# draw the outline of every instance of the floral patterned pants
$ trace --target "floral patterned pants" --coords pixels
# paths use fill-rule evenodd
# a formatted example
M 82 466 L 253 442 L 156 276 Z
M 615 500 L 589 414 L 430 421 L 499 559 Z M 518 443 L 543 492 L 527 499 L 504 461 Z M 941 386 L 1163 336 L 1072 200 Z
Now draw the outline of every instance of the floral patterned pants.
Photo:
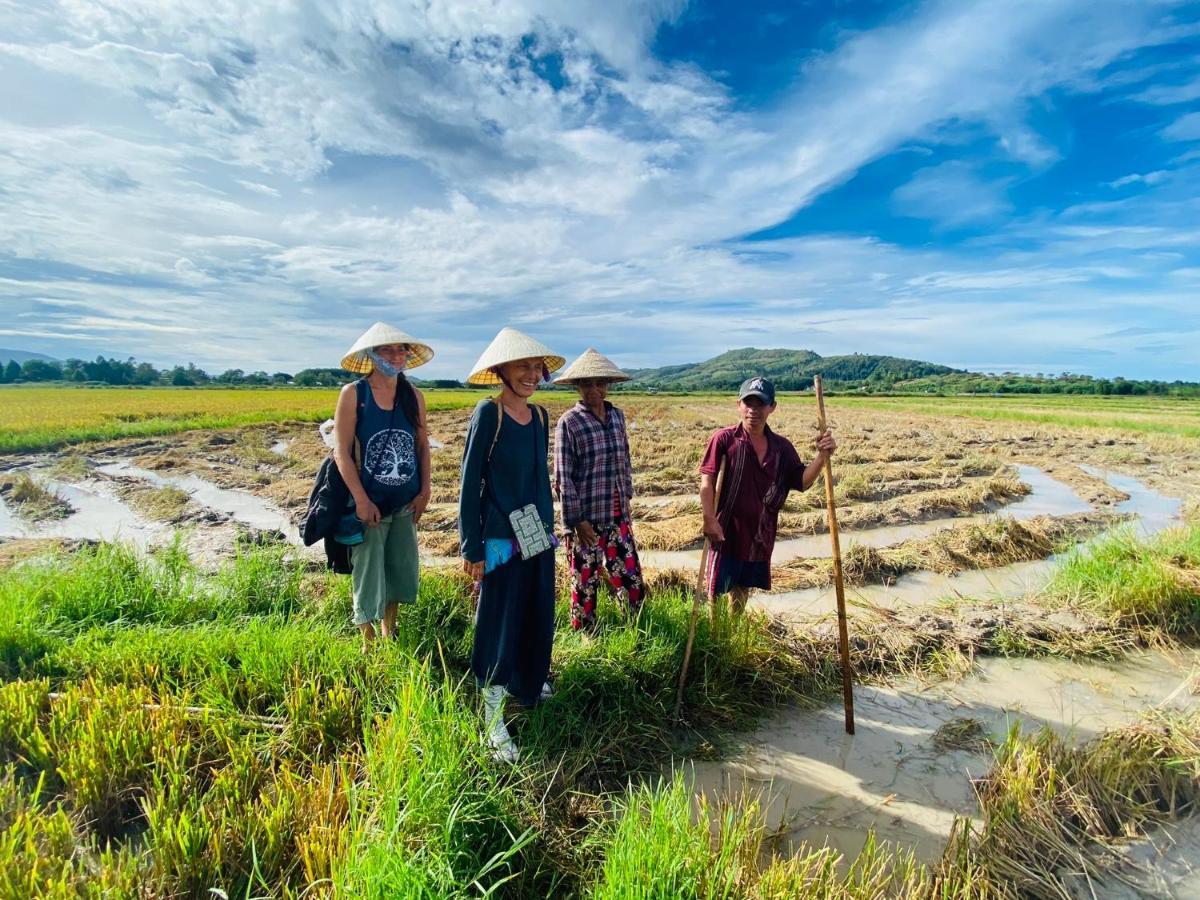
M 602 570 L 606 572 L 609 585 L 618 597 L 623 593 L 631 615 L 636 614 L 644 598 L 645 589 L 631 523 L 628 516 L 623 516 L 618 522 L 604 525 L 592 525 L 598 541 L 591 547 L 584 547 L 573 534 L 568 537 L 566 551 L 573 582 L 571 596 L 572 625 L 576 630 L 594 627 L 597 596 L 599 591 Z

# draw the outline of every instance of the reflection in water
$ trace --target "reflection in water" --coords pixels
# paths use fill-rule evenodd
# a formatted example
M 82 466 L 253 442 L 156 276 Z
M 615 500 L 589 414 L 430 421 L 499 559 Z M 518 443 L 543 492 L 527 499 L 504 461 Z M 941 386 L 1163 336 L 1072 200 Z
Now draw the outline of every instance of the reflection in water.
M 1183 504 L 1181 499 L 1163 495 L 1145 485 L 1135 478 L 1100 469 L 1086 464 L 1080 467 L 1089 474 L 1103 479 L 1111 486 L 1127 494 L 1129 499 L 1117 505 L 1116 512 L 1131 513 L 1137 517 L 1143 534 L 1150 535 L 1177 524 L 1180 518 Z

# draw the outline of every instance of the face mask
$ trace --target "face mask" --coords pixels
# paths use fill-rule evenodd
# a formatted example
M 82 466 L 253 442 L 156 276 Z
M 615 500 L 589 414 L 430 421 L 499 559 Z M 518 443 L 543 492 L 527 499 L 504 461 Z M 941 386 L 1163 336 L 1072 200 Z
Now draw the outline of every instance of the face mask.
M 385 360 L 377 354 L 369 351 L 368 356 L 372 361 L 377 369 L 384 375 L 388 377 L 395 377 L 399 374 L 400 370 Z

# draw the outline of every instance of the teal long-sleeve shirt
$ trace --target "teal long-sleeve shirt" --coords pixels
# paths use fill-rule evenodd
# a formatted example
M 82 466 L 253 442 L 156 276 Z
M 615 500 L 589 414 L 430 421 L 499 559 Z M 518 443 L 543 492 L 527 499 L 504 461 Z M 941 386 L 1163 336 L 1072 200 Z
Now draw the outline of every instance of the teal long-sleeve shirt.
M 534 502 L 544 523 L 551 526 L 554 521 L 548 462 L 549 436 L 543 409 L 531 404 L 533 416 L 529 424 L 522 426 L 502 411 L 499 403 L 487 398 L 478 403 L 471 417 L 462 461 L 459 509 L 459 527 L 461 554 L 470 563 L 484 560 L 484 541 L 489 538 L 511 538 L 513 534 L 508 513 Z M 499 436 L 496 431 L 498 416 L 502 416 Z

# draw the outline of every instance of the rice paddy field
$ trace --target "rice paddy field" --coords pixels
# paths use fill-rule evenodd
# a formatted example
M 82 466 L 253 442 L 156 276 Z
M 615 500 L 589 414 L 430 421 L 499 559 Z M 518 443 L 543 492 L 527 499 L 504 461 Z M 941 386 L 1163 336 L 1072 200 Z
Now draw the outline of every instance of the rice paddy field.
M 457 474 L 473 392 L 430 392 L 434 500 L 420 526 L 424 568 L 419 602 L 401 611 L 398 640 L 363 654 L 350 621 L 348 579 L 325 572 L 321 555 L 298 545 L 294 529 L 324 450 L 314 424 L 332 413 L 334 390 L 114 390 L 0 389 L 0 731 L 0 897 L 210 897 L 951 898 L 1200 896 L 1200 651 L 1200 405 L 1143 398 L 828 398 L 839 446 L 833 472 L 847 579 L 859 728 L 853 739 L 843 734 L 828 528 L 821 485 L 789 499 L 782 515 L 772 591 L 756 595 L 745 618 L 702 614 L 681 716 L 673 711 L 701 544 L 695 470 L 709 433 L 734 419 L 730 398 L 616 395 L 628 418 L 635 473 L 635 530 L 649 575 L 650 598 L 636 622 L 603 599 L 595 637 L 570 631 L 563 573 L 550 702 L 508 716 L 523 758 L 517 767 L 493 761 L 482 741 L 477 695 L 466 673 L 473 624 L 470 587 L 455 569 Z M 771 424 L 805 452 L 816 430 L 812 397 L 785 397 Z M 561 392 L 539 396 L 555 416 L 572 401 Z

